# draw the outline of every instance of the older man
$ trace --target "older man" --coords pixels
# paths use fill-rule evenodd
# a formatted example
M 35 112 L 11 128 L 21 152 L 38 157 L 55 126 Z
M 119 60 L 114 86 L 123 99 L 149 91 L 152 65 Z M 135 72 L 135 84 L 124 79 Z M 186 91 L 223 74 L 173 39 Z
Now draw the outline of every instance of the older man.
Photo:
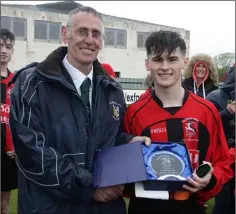
M 15 84 L 12 94 L 12 105 L 10 123 L 16 154 L 16 159 L 21 172 L 19 178 L 19 213 L 62 214 L 111 214 L 126 214 L 125 205 L 122 196 L 123 186 L 116 186 L 98 189 L 93 188 L 93 178 L 92 174 L 94 153 L 98 150 L 124 143 L 137 140 L 149 140 L 148 138 L 131 136 L 121 132 L 121 123 L 125 108 L 124 96 L 120 85 L 104 71 L 97 59 L 98 52 L 102 48 L 103 38 L 103 25 L 100 14 L 95 10 L 89 7 L 82 7 L 74 10 L 69 14 L 67 25 L 62 27 L 62 40 L 69 47 L 61 47 L 54 51 L 41 63 L 27 67 L 18 72 L 14 78 Z

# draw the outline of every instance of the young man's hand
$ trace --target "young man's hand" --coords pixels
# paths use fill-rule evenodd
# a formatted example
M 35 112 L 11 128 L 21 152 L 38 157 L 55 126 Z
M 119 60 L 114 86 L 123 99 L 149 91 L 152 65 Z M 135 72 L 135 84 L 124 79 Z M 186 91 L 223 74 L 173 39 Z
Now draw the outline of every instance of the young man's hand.
M 116 185 L 116 186 L 100 188 L 96 189 L 94 196 L 94 200 L 100 202 L 105 203 L 112 200 L 116 200 L 118 197 L 123 195 L 124 185 Z
M 144 143 L 146 146 L 150 146 L 151 142 L 151 139 L 149 137 L 143 136 L 137 136 L 133 138 L 130 142 L 131 144 L 131 142 L 135 142 L 139 141 L 144 142 Z
M 235 114 L 236 105 L 234 100 L 231 104 L 227 104 L 227 108 L 226 106 L 228 112 L 233 115 Z
M 182 187 L 186 190 L 187 190 L 192 193 L 195 193 L 206 187 L 209 183 L 211 179 L 213 171 L 213 169 L 211 163 L 207 162 L 205 162 L 203 163 L 208 164 L 211 168 L 210 170 L 205 176 L 201 178 L 197 176 L 196 171 L 196 169 L 193 174 L 193 178 L 187 178 L 188 183 L 192 186 L 186 185 L 185 185 Z

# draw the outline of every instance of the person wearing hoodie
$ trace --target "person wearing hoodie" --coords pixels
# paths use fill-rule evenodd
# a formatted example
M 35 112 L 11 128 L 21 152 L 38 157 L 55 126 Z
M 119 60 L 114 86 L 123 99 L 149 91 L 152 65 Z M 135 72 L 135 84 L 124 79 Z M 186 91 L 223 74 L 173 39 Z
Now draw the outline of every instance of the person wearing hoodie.
M 209 55 L 205 54 L 199 54 L 192 57 L 189 62 L 188 65 L 184 71 L 184 78 L 185 78 L 182 83 L 182 86 L 187 90 L 192 92 L 205 99 L 206 96 L 211 92 L 217 89 L 218 85 L 218 73 L 216 68 L 211 57 Z
M 236 66 L 231 67 L 227 73 L 226 78 L 223 85 L 217 90 L 210 93 L 206 98 L 214 104 L 220 113 L 223 126 L 229 149 L 230 149 L 232 164 L 232 168 L 234 168 L 235 162 L 235 93 L 234 95 L 235 89 L 235 74 Z M 234 193 L 235 187 L 235 177 L 227 183 L 219 194 L 215 197 L 215 205 L 212 214 L 222 214 L 220 213 L 235 214 L 235 197 Z

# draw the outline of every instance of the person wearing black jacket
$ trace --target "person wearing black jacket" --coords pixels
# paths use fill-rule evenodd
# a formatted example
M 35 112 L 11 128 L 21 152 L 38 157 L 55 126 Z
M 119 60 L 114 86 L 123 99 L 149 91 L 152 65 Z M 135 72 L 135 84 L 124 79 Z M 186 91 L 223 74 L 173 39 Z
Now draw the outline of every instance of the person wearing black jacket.
M 126 106 L 122 89 L 117 81 L 110 77 L 103 69 L 97 58 L 98 53 L 102 46 L 103 40 L 103 25 L 100 14 L 91 7 L 80 7 L 72 11 L 69 15 L 67 25 L 62 27 L 62 41 L 69 47 L 61 47 L 52 52 L 43 62 L 32 64 L 17 72 L 12 81 L 15 84 L 11 96 L 12 107 L 10 114 L 10 124 L 15 151 L 15 155 L 19 170 L 18 213 L 23 214 L 35 213 L 44 214 L 126 214 L 125 203 L 123 199 L 123 185 L 93 189 L 93 162 L 96 151 L 133 141 L 149 140 L 145 137 L 137 137 L 121 132 L 122 120 Z
M 235 155 L 234 157 L 235 145 L 235 92 L 235 73 L 236 67 L 231 67 L 227 73 L 227 75 L 223 85 L 217 90 L 210 93 L 206 98 L 210 101 L 216 106 L 220 113 L 223 126 L 225 135 L 227 140 L 228 146 L 231 150 L 233 163 L 231 168 L 234 168 L 234 163 Z M 212 214 L 223 214 L 221 213 L 234 214 L 235 212 L 235 196 L 234 192 L 235 188 L 235 177 L 227 183 L 219 194 L 215 197 L 215 205 Z

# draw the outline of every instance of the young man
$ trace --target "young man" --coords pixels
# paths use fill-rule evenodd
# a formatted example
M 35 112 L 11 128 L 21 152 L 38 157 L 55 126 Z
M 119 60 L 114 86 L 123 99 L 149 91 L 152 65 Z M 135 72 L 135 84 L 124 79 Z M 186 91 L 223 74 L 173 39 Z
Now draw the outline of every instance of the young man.
M 216 107 L 220 113 L 225 135 L 227 140 L 228 146 L 231 152 L 232 156 L 232 168 L 235 169 L 235 75 L 236 67 L 231 67 L 227 73 L 226 78 L 223 85 L 219 89 L 212 92 L 205 98 L 212 102 Z M 215 197 L 215 205 L 212 214 L 219 214 L 224 213 L 231 214 L 235 214 L 235 177 L 229 181 L 223 188 L 221 192 Z
M 199 164 L 205 163 L 210 165 L 211 169 L 203 178 L 198 177 L 194 171 L 193 175 L 193 179 L 187 178 L 189 184 L 182 187 L 191 195 L 185 200 L 175 200 L 179 198 L 179 193 L 170 193 L 170 200 L 155 200 L 131 197 L 129 208 L 129 214 L 201 214 L 205 213 L 203 204 L 217 194 L 225 183 L 232 177 L 232 171 L 229 166 L 229 154 L 219 114 L 213 104 L 192 93 L 191 93 L 181 87 L 181 72 L 185 64 L 186 45 L 183 39 L 177 33 L 168 31 L 159 31 L 151 34 L 146 41 L 146 50 L 147 54 L 146 67 L 150 72 L 154 82 L 154 90 L 148 95 L 129 106 L 124 118 L 125 131 L 131 134 L 146 136 L 150 137 L 152 141 L 167 142 L 181 142 L 185 143 L 189 152 L 193 169 L 197 168 Z
M 18 173 L 14 157 L 14 152 L 12 140 L 9 125 L 10 98 L 11 88 L 12 87 L 8 87 L 8 84 L 11 79 L 13 75 L 8 68 L 8 64 L 11 60 L 14 49 L 15 37 L 13 33 L 6 29 L 1 29 L 1 145 L 2 143 L 1 152 L 1 211 L 2 214 L 8 214 L 10 197 L 11 191 L 12 190 L 17 188 L 17 173 Z
M 10 117 L 11 130 L 15 148 L 17 163 L 19 167 L 19 182 L 18 213 L 63 214 L 111 214 L 126 214 L 126 208 L 122 195 L 123 185 L 97 189 L 93 189 L 93 159 L 96 151 L 122 143 L 128 143 L 134 137 L 121 132 L 121 123 L 125 109 L 124 95 L 119 83 L 105 73 L 97 59 L 98 53 L 102 46 L 103 40 L 103 25 L 100 14 L 91 7 L 80 7 L 72 11 L 69 15 L 67 25 L 62 27 L 62 40 L 69 47 L 61 47 L 52 52 L 44 61 L 36 65 L 28 66 L 17 73 L 13 80 L 15 84 L 11 95 L 12 106 Z M 137 137 L 132 140 L 146 140 L 142 137 Z

